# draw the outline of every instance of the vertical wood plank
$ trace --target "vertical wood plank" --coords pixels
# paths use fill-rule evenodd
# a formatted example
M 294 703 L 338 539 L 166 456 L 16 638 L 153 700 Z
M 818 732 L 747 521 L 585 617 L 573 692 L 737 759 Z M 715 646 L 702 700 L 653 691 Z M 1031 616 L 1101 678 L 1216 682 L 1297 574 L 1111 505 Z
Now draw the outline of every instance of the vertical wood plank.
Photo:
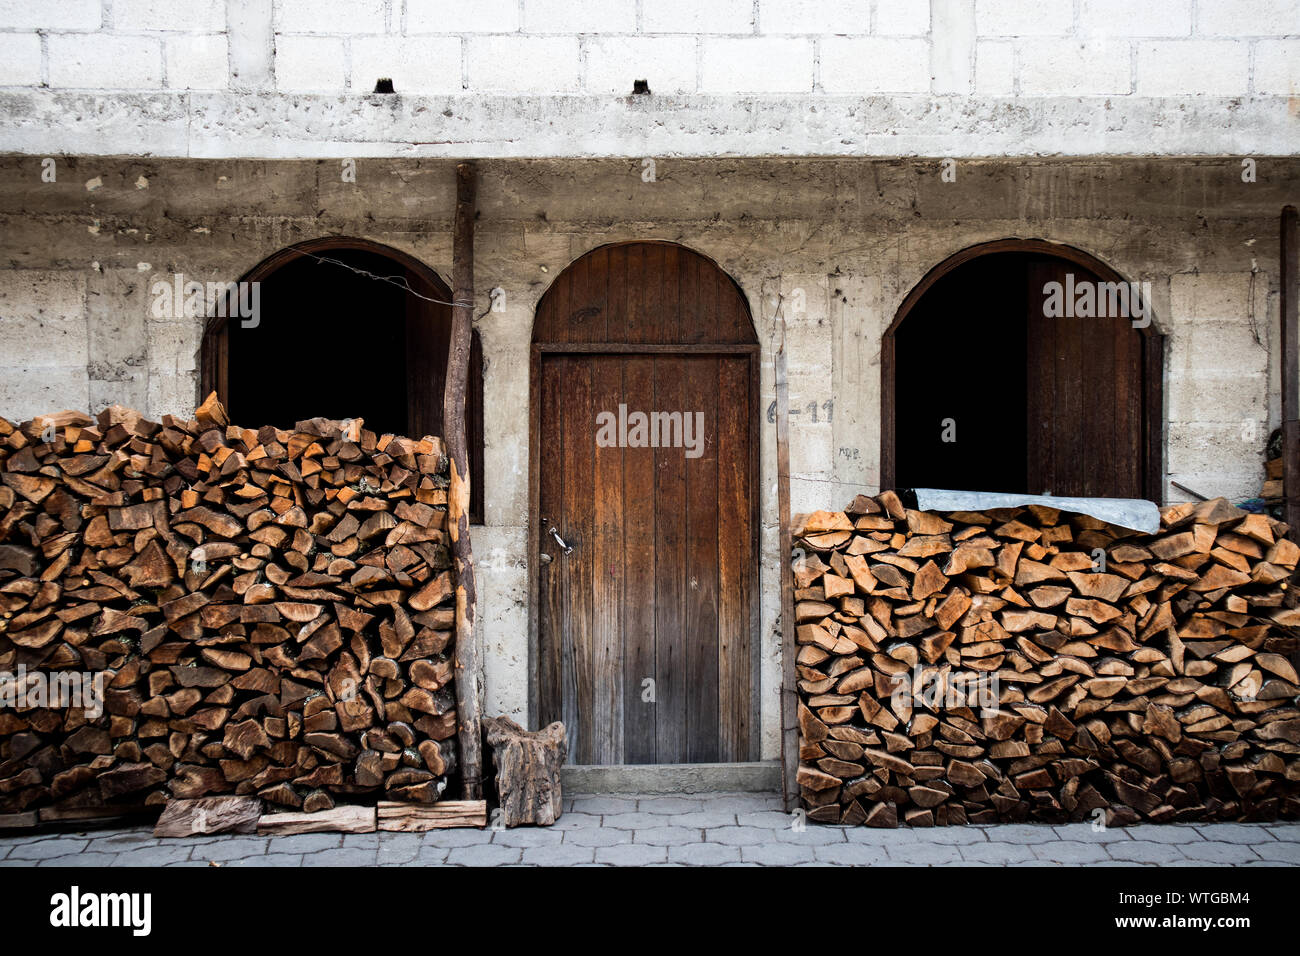
M 624 763 L 622 640 L 622 616 L 624 597 L 624 500 L 623 485 L 625 448 L 596 446 L 594 418 L 587 426 L 592 437 L 594 520 L 592 543 L 592 649 L 593 659 L 592 762 L 599 764 Z M 591 366 L 594 413 L 610 412 L 617 420 L 619 404 L 624 400 L 622 359 L 614 356 L 594 356 L 586 360 Z
M 565 666 L 565 720 L 572 723 L 573 761 L 582 764 L 591 763 L 594 755 L 593 723 L 594 689 L 592 616 L 592 530 L 594 522 L 593 483 L 593 409 L 591 365 L 584 357 L 565 360 L 565 392 L 562 399 L 564 424 L 564 511 L 560 535 L 573 550 L 567 557 L 560 550 L 555 558 L 565 566 L 566 589 Z
M 747 576 L 753 565 L 751 511 L 746 480 L 750 456 L 749 356 L 721 358 L 717 365 L 717 498 L 719 761 L 749 760 L 751 660 L 751 635 L 746 592 Z
M 547 356 L 540 359 L 539 432 L 546 440 L 540 440 L 536 471 L 539 490 L 533 559 L 537 561 L 537 702 L 539 727 L 566 718 L 562 705 L 564 666 L 564 622 L 565 565 L 548 530 L 553 522 L 558 528 L 563 522 L 564 447 L 561 378 L 565 361 L 563 357 Z M 547 554 L 551 560 L 542 563 L 540 554 Z
M 623 463 L 624 501 L 624 626 L 623 645 L 624 756 L 627 763 L 656 763 L 656 700 L 643 700 L 644 681 L 656 679 L 655 636 L 656 565 L 655 460 L 654 451 L 647 447 L 624 449 Z M 629 410 L 646 410 L 654 407 L 654 359 L 650 357 L 629 357 L 620 360 L 624 371 L 624 394 Z
M 657 763 L 686 762 L 686 648 L 684 619 L 686 546 L 685 534 L 686 494 L 684 461 L 681 449 L 657 448 L 653 450 L 656 476 L 655 501 L 656 527 L 656 715 Z M 656 356 L 655 362 L 655 387 L 654 410 L 682 409 L 682 383 L 685 376 L 685 360 L 675 357 Z
M 686 457 L 694 449 L 681 448 L 686 478 L 686 613 L 687 762 L 717 762 L 719 758 L 719 683 L 718 584 L 719 565 L 718 536 L 719 514 L 717 427 L 719 407 L 738 402 L 743 405 L 746 397 L 717 393 L 719 359 L 710 355 L 686 358 L 682 413 L 684 434 L 688 420 L 702 422 L 702 435 L 691 435 L 702 445 L 700 457 Z

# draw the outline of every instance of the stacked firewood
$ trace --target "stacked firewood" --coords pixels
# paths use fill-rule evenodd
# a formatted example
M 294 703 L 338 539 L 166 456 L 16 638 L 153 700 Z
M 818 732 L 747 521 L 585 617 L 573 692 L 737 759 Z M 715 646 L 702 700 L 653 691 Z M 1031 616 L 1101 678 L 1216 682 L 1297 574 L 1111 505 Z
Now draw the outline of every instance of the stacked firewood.
M 980 512 L 927 513 L 907 508 L 896 493 L 859 497 L 843 512 L 816 512 L 797 531 L 794 569 L 801 767 L 796 775 L 809 816 L 817 821 L 884 826 L 1035 820 L 1111 822 L 1300 817 L 1300 688 L 1294 661 L 1300 617 L 1287 586 L 1300 555 L 1280 521 L 1239 510 L 1222 499 L 1164 508 L 1159 534 L 1143 536 L 1082 515 L 1036 506 Z
M 0 418 L 0 682 L 19 705 L 0 710 L 0 812 L 156 803 L 211 794 L 257 794 L 271 804 L 311 811 L 332 807 L 339 796 L 435 803 L 454 770 L 456 718 L 452 680 L 453 585 L 446 531 L 446 460 L 440 439 L 376 435 L 360 421 L 300 421 L 293 429 L 236 427 L 212 396 L 190 421 L 165 415 L 159 424 L 116 406 L 92 418 L 67 412 L 16 426 Z M 71 672 L 103 673 L 103 709 L 40 705 L 59 702 L 15 696 L 13 684 Z

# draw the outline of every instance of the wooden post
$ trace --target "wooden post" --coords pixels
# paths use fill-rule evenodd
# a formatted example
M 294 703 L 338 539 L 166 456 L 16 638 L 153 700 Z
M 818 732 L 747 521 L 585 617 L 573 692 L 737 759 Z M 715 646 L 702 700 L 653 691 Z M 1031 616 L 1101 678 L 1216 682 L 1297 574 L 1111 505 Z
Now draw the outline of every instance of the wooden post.
M 456 571 L 455 620 L 455 681 L 463 799 L 476 801 L 482 797 L 481 722 L 478 677 L 480 667 L 475 624 L 476 591 L 469 525 L 471 475 L 469 471 L 466 411 L 466 396 L 472 340 L 474 285 L 473 241 L 476 200 L 476 167 L 471 161 L 456 165 L 456 201 L 453 242 L 453 294 L 452 325 L 444 396 L 443 419 L 449 462 L 448 525 Z
M 1282 353 L 1281 370 L 1284 504 L 1283 519 L 1290 527 L 1290 535 L 1294 541 L 1300 534 L 1300 266 L 1297 262 L 1300 245 L 1297 235 L 1297 208 L 1289 205 L 1282 209 L 1280 225 L 1280 318 Z
M 789 408 L 783 298 L 778 285 L 775 324 L 776 347 L 773 354 L 776 403 L 777 488 L 778 492 L 782 651 L 782 673 L 780 707 L 781 719 L 781 752 L 783 801 L 787 813 L 795 810 L 798 794 L 796 779 L 799 756 L 798 732 L 796 715 L 797 695 L 795 658 L 794 595 L 790 517 L 789 448 Z

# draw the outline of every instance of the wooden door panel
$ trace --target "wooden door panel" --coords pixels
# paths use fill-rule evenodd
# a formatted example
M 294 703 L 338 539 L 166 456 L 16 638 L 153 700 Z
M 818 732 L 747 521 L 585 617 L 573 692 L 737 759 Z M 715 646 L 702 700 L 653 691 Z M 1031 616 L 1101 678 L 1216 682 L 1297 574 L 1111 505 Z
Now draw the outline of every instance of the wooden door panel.
M 753 457 L 751 355 L 658 355 L 639 356 L 545 355 L 541 363 L 541 449 L 559 449 L 540 477 L 541 550 L 552 557 L 539 570 L 539 683 L 543 718 L 566 721 L 573 763 L 668 763 L 750 759 L 754 652 L 751 603 L 755 595 L 750 467 Z M 683 426 L 678 437 L 697 439 L 698 456 L 693 447 L 598 447 L 595 440 L 597 412 L 617 412 L 621 403 L 629 410 L 678 412 Z M 548 530 L 552 524 L 573 552 L 566 556 Z M 703 435 L 697 434 L 696 412 L 703 422 Z

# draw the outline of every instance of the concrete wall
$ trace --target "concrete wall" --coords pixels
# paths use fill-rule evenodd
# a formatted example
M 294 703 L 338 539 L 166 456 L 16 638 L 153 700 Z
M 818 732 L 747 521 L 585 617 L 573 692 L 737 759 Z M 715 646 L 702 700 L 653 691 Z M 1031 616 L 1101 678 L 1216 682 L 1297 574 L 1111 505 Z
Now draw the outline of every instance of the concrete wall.
M 478 155 L 482 156 L 801 155 L 1207 154 L 1296 152 L 1295 98 L 1300 81 L 1300 3 L 1292 0 L 858 0 L 225 0 L 1 0 L 0 5 L 0 147 L 34 153 L 128 154 L 144 148 L 155 155 L 234 156 Z M 370 97 L 379 77 L 392 78 L 399 96 Z M 653 96 L 629 97 L 637 79 L 649 80 Z
M 1244 182 L 1238 157 L 1202 160 L 960 161 L 953 183 L 943 181 L 941 160 L 659 160 L 650 183 L 639 160 L 481 162 L 475 312 L 488 310 L 490 289 L 504 289 L 505 309 L 479 319 L 486 364 L 486 525 L 473 531 L 480 563 L 489 711 L 522 714 L 527 706 L 528 347 L 536 302 L 563 267 L 597 244 L 650 237 L 681 242 L 713 258 L 737 280 L 749 299 L 763 351 L 762 408 L 773 399 L 771 356 L 775 292 L 785 295 L 793 408 L 833 401 L 832 417 L 800 415 L 791 424 L 794 511 L 842 505 L 857 491 L 877 491 L 880 423 L 880 337 L 907 293 L 937 262 L 976 242 L 1015 236 L 1066 242 L 1094 254 L 1131 280 L 1152 282 L 1156 323 L 1166 334 L 1167 475 L 1199 490 L 1240 500 L 1260 491 L 1263 439 L 1277 422 L 1278 210 L 1300 199 L 1300 160 L 1259 160 L 1255 182 Z M 97 409 L 113 400 L 145 408 L 152 416 L 193 411 L 201 319 L 157 319 L 150 314 L 150 284 L 178 272 L 198 281 L 235 279 L 267 255 L 295 241 L 330 234 L 360 235 L 408 251 L 445 275 L 449 272 L 453 166 L 449 161 L 359 160 L 355 183 L 343 181 L 341 162 L 58 159 L 54 182 L 43 181 L 40 157 L 9 157 L 0 164 L 0 412 L 14 419 L 65 407 Z M 762 686 L 764 755 L 776 756 L 779 669 L 775 452 L 770 425 L 761 441 L 763 539 Z

